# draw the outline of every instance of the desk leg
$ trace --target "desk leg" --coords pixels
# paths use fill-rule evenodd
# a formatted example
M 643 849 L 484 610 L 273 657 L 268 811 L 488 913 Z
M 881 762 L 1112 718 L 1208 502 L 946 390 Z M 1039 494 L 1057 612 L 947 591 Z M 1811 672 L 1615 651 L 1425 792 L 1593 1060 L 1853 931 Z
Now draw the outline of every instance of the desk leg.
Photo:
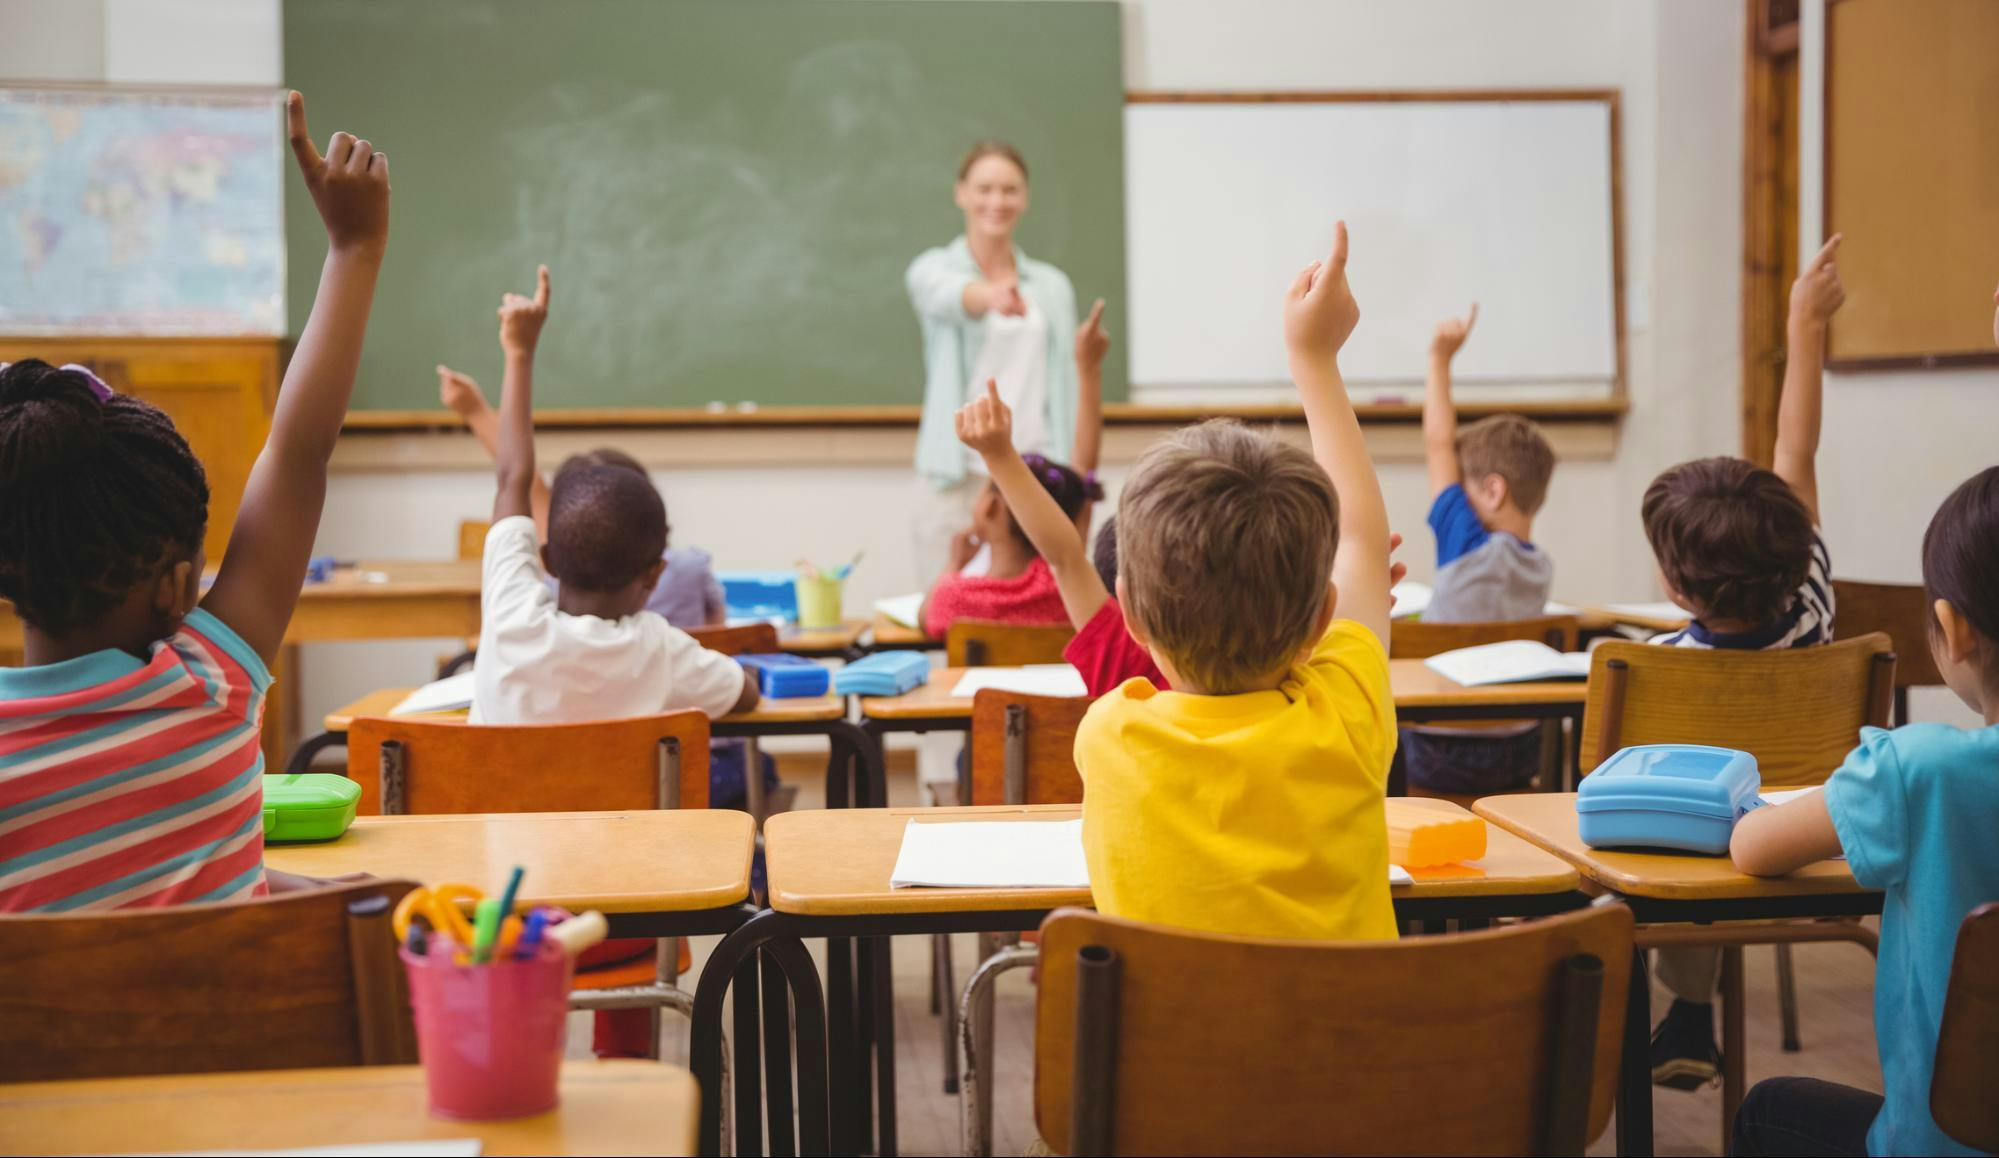
M 766 1098 L 768 1109 L 769 1152 L 775 1158 L 787 1158 L 796 1153 L 793 1126 L 794 1108 L 792 1082 L 791 1020 L 788 994 L 781 968 L 773 958 L 766 956 L 761 964 Z
M 857 748 L 855 795 L 861 807 L 887 807 L 886 766 L 884 732 L 870 720 L 860 725 L 861 741 Z
M 1623 1158 L 1648 1158 L 1653 1153 L 1652 1088 L 1649 1059 L 1649 1044 L 1651 1028 L 1649 974 L 1644 951 L 1633 948 L 1616 1110 L 1617 1152 Z
M 853 942 L 849 937 L 826 939 L 827 966 L 828 1040 L 831 1062 L 828 1083 L 830 1089 L 833 1143 L 836 1150 L 843 1154 L 856 1154 L 860 1148 L 858 1132 L 852 1125 L 853 1083 L 857 1066 L 854 1030 L 855 995 L 853 973 Z
M 895 1004 L 893 994 L 892 937 L 875 938 L 875 1009 L 877 1021 L 875 1036 L 878 1117 L 877 1130 L 879 1141 L 876 1153 L 883 1158 L 894 1158 L 898 1151 L 897 1128 L 895 1041 Z
M 753 1155 L 762 1153 L 762 1099 L 759 959 L 757 951 L 751 951 L 737 964 L 734 975 L 734 1027 L 738 1063 L 733 1074 L 735 1095 L 734 1141 L 737 1154 Z
M 738 982 L 738 1089 L 746 1081 L 760 1090 L 759 1069 L 756 1063 L 759 1026 L 756 1013 L 758 954 L 782 969 L 791 992 L 797 1054 L 798 1138 L 802 1154 L 829 1154 L 825 1005 L 816 967 L 801 943 L 786 931 L 785 916 L 765 910 L 722 939 L 704 967 L 696 988 L 692 1025 L 690 1059 L 701 1093 L 700 1153 L 719 1155 L 722 1115 L 727 1111 L 721 1095 L 722 1005 L 733 983 Z M 745 1119 L 739 1114 L 736 1133 L 738 1154 L 761 1152 L 761 1114 L 753 1107 Z M 746 1025 L 752 1047 L 742 1049 Z M 737 1099 L 756 1107 L 761 1098 Z M 746 1024 L 742 1010 L 747 1001 L 751 1011 Z
M 857 1014 L 855 1024 L 855 1049 L 848 1061 L 852 1068 L 851 1090 L 853 1097 L 849 1110 L 858 1146 L 853 1153 L 874 1154 L 873 1063 L 877 1028 L 875 971 L 878 967 L 876 949 L 878 938 L 863 937 L 855 939 L 856 958 Z

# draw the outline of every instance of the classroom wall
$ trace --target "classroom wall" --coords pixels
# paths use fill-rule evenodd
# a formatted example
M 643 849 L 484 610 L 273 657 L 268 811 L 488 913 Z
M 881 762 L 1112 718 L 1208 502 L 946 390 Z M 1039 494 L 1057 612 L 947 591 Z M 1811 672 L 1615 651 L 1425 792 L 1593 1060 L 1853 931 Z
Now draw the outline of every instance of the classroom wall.
M 1827 374 L 1819 476 L 1822 514 L 1837 574 L 1885 582 L 1920 582 L 1922 537 L 1935 508 L 1962 481 L 1999 460 L 1991 433 L 1999 428 L 1999 367 L 1939 368 Z M 1825 0 L 1807 0 L 1802 9 L 1799 203 L 1801 260 L 1816 251 L 1823 238 Z M 1911 716 L 1971 725 L 1977 718 L 1945 689 L 1912 692 Z M 1999 282 L 1999 265 L 1990 270 L 1990 281 Z
M 1658 469 L 1687 457 L 1736 449 L 1740 209 L 1741 19 L 1735 0 L 1516 0 L 1500 6 L 1475 0 L 1126 0 L 1126 86 L 1149 89 L 1397 89 L 1609 87 L 1623 91 L 1623 186 L 1631 412 L 1612 456 L 1563 464 L 1536 534 L 1558 561 L 1557 593 L 1570 598 L 1656 598 L 1652 565 L 1636 520 L 1639 494 Z M 831 560 L 867 548 L 849 605 L 910 589 L 917 581 L 903 516 L 913 499 L 907 452 L 846 465 L 658 465 L 678 541 L 708 547 L 725 566 L 781 567 L 800 554 Z M 68 57 L 51 47 L 34 60 L 0 47 L 0 79 L 40 76 L 277 84 L 278 0 L 173 0 L 165 15 L 158 0 L 0 0 L 0 20 L 60 26 Z M 340 457 L 322 527 L 321 550 L 341 556 L 434 557 L 453 549 L 456 521 L 488 512 L 492 485 L 484 470 L 428 466 L 447 448 L 435 437 L 400 437 L 382 454 Z M 302 681 L 309 716 L 375 686 L 418 679 L 449 641 L 337 645 L 308 648 Z M 1428 497 L 1419 459 L 1404 454 L 1381 466 L 1391 514 L 1411 540 L 1403 552 L 1418 578 L 1433 570 L 1422 520 Z M 916 399 L 919 354 L 911 326 L 911 401 Z M 497 365 L 471 369 L 497 386 Z M 213 47 L 218 28 L 229 29 L 227 51 Z M 408 469 L 381 470 L 384 453 Z

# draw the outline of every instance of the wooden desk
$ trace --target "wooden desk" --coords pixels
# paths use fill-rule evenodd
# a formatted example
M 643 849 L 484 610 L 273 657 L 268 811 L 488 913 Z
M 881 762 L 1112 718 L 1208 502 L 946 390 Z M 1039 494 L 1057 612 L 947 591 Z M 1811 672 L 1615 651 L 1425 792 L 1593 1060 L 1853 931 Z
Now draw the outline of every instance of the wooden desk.
M 1691 617 L 1683 613 L 1672 615 L 1652 615 L 1628 608 L 1605 604 L 1589 604 L 1581 609 L 1580 616 L 1588 627 L 1593 621 L 1615 626 L 1621 625 L 1640 628 L 1652 632 L 1672 632 L 1685 628 L 1691 621 Z
M 1474 805 L 1476 813 L 1571 863 L 1597 888 L 1620 896 L 1640 923 L 1711 923 L 1716 921 L 1849 916 L 1880 912 L 1881 894 L 1859 887 L 1844 861 L 1824 861 L 1780 878 L 1758 878 L 1739 872 L 1727 857 L 1597 850 L 1581 843 L 1574 793 L 1540 793 L 1486 797 Z M 1651 1031 L 1650 988 L 1643 954 L 1633 953 L 1616 1117 L 1619 1154 L 1648 1155 L 1652 1152 L 1652 1090 L 1648 1044 Z M 1731 1019 L 1740 1016 L 1739 1004 L 1728 1013 Z M 1740 1058 L 1730 1072 L 1741 1075 Z
M 0 1084 L 0 1154 L 84 1154 L 236 1149 L 276 1149 L 477 1137 L 486 1155 L 692 1155 L 695 1151 L 699 1094 L 692 1074 L 682 1067 L 647 1061 L 565 1061 L 561 1078 L 561 1105 L 550 1113 L 500 1122 L 463 1122 L 430 1117 L 423 1073 L 419 1066 L 359 1067 Z
M 834 916 L 1051 909 L 1093 903 L 1089 889 L 990 889 L 890 888 L 889 883 L 907 822 L 1076 820 L 1082 814 L 1079 804 L 811 811 L 792 812 L 772 817 L 764 830 L 771 909 L 803 916 Z M 1413 884 L 1392 886 L 1392 895 L 1400 902 L 1446 898 L 1567 894 L 1580 888 L 1580 875 L 1563 860 L 1496 826 L 1490 826 L 1487 856 L 1469 864 L 1411 870 Z M 1464 815 L 1456 805 L 1443 800 L 1397 800 L 1396 805 Z
M 733 714 L 711 722 L 719 736 L 723 727 L 739 727 L 773 723 L 819 722 L 845 717 L 845 705 L 842 697 L 829 694 L 825 696 L 762 700 L 752 711 Z M 386 717 L 415 689 L 402 687 L 379 689 L 329 712 L 322 720 L 327 733 L 346 733 L 355 717 Z M 462 710 L 451 712 L 419 713 L 410 717 L 436 722 L 466 722 L 466 713 Z
M 786 653 L 800 656 L 824 658 L 851 658 L 858 654 L 860 641 L 870 628 L 870 620 L 849 618 L 836 627 L 806 629 L 793 624 L 780 631 L 780 649 Z
M 705 911 L 736 905 L 748 899 L 755 830 L 750 815 L 736 810 L 653 810 L 649 811 L 361 816 L 341 838 L 326 843 L 266 845 L 265 864 L 282 871 L 324 877 L 363 872 L 432 884 L 463 882 L 496 892 L 514 865 L 523 865 L 522 903 L 557 905 L 577 912 L 595 908 L 609 916 Z
M 828 1001 L 834 1013 L 829 1052 L 800 1047 L 799 1071 L 835 1058 L 830 1076 L 836 1151 L 868 1148 L 867 1119 L 877 1119 L 883 1151 L 894 1148 L 894 1087 L 893 1009 L 886 938 L 896 935 L 1032 930 L 1055 907 L 1091 904 L 1089 889 L 892 889 L 889 881 L 908 821 L 992 820 L 997 821 L 1071 820 L 1080 816 L 1080 805 L 908 808 L 789 812 L 766 822 L 765 845 L 770 907 L 723 941 L 707 967 L 726 977 L 776 944 L 801 954 L 804 938 L 827 938 Z M 1487 856 L 1473 864 L 1416 870 L 1414 883 L 1392 887 L 1398 916 L 1406 920 L 1542 915 L 1581 905 L 1580 876 L 1559 859 L 1506 832 L 1493 830 Z M 693 1062 L 705 1090 L 719 1073 L 720 1037 L 696 1041 Z M 723 986 L 708 987 L 706 973 L 694 1016 L 697 1028 L 718 1018 Z M 824 1017 L 815 993 L 792 994 L 805 1024 L 818 1025 Z M 856 988 L 862 1012 L 849 1038 L 839 1019 L 853 1012 Z M 1445 800 L 1397 804 L 1463 814 Z M 845 939 L 861 938 L 858 963 L 850 959 Z M 721 1114 L 719 1098 L 710 1097 L 703 1114 Z M 879 1094 L 879 1107 L 871 1105 L 870 1088 Z
M 942 650 L 945 641 L 931 637 L 924 631 L 894 622 L 878 612 L 870 622 L 870 650 Z
M 1471 718 L 1480 715 L 1579 714 L 1588 697 L 1586 680 L 1553 681 L 1465 687 L 1431 670 L 1419 659 L 1390 660 L 1390 680 L 1398 715 L 1407 722 L 1413 717 Z M 953 697 L 950 693 L 968 669 L 934 668 L 924 686 L 897 697 L 862 697 L 860 710 L 867 720 L 898 723 L 936 720 L 941 728 L 951 721 L 969 721 L 973 699 Z

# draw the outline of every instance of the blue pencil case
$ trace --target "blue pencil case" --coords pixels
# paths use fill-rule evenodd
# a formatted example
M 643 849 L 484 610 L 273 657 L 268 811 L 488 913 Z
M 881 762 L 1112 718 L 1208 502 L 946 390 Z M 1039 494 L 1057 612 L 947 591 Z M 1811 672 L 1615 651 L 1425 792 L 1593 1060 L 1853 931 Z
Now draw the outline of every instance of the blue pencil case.
M 928 654 L 915 651 L 888 651 L 873 654 L 848 665 L 839 671 L 833 680 L 834 690 L 843 695 L 883 696 L 901 695 L 920 687 L 927 681 L 931 669 Z
M 741 665 L 757 674 L 761 696 L 771 699 L 825 696 L 831 685 L 831 673 L 827 668 L 809 659 L 785 654 L 746 654 L 735 657 Z
M 1757 804 L 1761 778 L 1754 755 L 1738 750 L 1687 744 L 1658 744 L 1622 748 L 1582 781 L 1576 802 L 1581 840 L 1592 847 L 1658 848 L 1716 855 L 1726 855 L 1735 822 Z
M 716 576 L 723 588 L 728 618 L 732 621 L 770 621 L 795 622 L 798 616 L 795 573 L 791 571 L 717 571 Z

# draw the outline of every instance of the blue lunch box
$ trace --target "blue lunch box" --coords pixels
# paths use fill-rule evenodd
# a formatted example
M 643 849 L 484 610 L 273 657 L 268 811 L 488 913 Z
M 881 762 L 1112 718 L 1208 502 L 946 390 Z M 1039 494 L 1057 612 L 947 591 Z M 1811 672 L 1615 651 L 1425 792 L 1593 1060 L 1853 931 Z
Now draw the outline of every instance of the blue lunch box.
M 1754 755 L 1737 750 L 1691 744 L 1657 744 L 1628 747 L 1617 752 L 1582 781 L 1576 801 L 1581 839 L 1591 847 L 1657 848 L 1717 855 L 1726 855 L 1735 821 L 1757 804 L 1761 782 Z
M 798 616 L 795 572 L 787 570 L 779 571 L 718 571 L 715 575 L 723 587 L 728 619 L 732 622 L 780 621 L 795 622 Z
M 831 673 L 827 668 L 809 659 L 780 653 L 776 654 L 747 654 L 736 657 L 741 665 L 757 673 L 760 695 L 772 699 L 824 696 L 831 686 Z

